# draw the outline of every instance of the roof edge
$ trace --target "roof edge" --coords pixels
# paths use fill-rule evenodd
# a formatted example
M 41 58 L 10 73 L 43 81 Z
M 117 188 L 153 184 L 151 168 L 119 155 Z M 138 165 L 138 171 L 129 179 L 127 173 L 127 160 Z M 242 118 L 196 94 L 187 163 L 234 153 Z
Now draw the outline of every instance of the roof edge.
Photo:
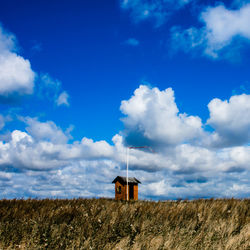
M 118 176 L 111 182 L 113 183 L 117 183 L 115 182 L 120 181 L 122 183 L 126 183 L 127 181 L 127 177 L 119 176 Z M 128 177 L 128 182 L 128 183 L 132 183 L 136 184 L 140 183 L 141 185 L 141 183 L 137 178 L 133 177 Z

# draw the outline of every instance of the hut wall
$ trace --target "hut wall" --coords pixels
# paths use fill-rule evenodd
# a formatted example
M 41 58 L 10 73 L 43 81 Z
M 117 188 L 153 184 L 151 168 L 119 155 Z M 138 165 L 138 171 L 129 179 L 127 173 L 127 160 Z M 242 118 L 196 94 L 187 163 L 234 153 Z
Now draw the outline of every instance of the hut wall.
M 125 189 L 124 185 L 122 185 L 118 180 L 115 184 L 115 200 L 124 200 L 126 196 L 125 195 Z M 121 193 L 118 192 L 119 188 L 120 186 L 121 188 Z
M 138 200 L 138 184 L 137 184 L 135 185 L 134 186 L 134 200 Z
M 125 183 L 124 187 L 125 191 L 124 192 L 125 196 L 124 194 L 124 200 L 127 200 L 127 186 Z M 129 184 L 128 186 L 128 200 L 129 198 Z
M 115 184 L 115 200 L 127 200 L 127 186 L 125 183 L 124 185 L 122 184 L 118 181 Z M 134 194 L 134 200 L 138 200 L 138 184 L 133 184 Z M 121 187 L 121 191 L 120 193 L 118 192 L 119 188 L 120 187 Z M 128 198 L 129 196 L 129 186 L 128 188 Z

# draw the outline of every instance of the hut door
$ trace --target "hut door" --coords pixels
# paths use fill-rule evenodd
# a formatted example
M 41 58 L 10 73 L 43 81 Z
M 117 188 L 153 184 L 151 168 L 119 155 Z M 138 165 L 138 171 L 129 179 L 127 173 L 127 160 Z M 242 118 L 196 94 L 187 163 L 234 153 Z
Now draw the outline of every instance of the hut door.
M 134 185 L 129 185 L 129 199 L 134 199 Z

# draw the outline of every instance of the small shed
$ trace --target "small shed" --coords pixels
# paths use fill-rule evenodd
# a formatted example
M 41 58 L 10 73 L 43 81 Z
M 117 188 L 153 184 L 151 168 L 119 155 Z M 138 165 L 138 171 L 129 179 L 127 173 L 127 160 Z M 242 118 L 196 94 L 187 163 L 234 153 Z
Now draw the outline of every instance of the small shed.
M 115 200 L 127 200 L 127 177 L 117 176 L 113 181 L 112 183 L 115 183 Z M 139 180 L 134 177 L 128 177 L 128 199 L 131 200 L 138 200 L 138 184 L 141 183 Z

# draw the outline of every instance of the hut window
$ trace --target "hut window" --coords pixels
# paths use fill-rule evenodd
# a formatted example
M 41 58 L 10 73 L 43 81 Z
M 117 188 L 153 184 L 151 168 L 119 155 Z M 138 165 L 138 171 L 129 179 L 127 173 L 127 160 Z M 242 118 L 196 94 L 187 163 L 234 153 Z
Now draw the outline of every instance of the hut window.
M 120 194 L 121 194 L 121 186 L 118 186 L 117 189 L 117 193 Z

